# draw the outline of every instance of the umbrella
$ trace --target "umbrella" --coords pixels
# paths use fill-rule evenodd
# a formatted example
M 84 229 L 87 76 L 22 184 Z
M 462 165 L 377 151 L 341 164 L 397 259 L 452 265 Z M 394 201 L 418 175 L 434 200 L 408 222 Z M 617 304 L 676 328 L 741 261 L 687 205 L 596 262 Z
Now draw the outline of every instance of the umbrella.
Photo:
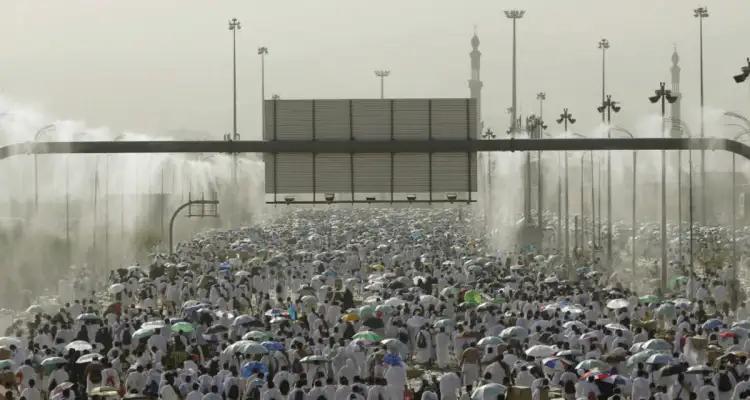
M 41 314 L 44 312 L 43 308 L 39 305 L 31 305 L 26 309 L 26 313 L 33 314 Z
M 455 324 L 453 320 L 443 318 L 445 319 L 440 319 L 436 321 L 433 323 L 433 327 L 438 328 L 442 327 L 449 328 L 454 326 Z
M 653 350 L 644 350 L 636 353 L 629 357 L 627 360 L 626 366 L 634 366 L 639 363 L 643 363 L 652 355 L 658 353 Z
M 244 277 L 249 276 L 252 274 L 248 271 L 242 270 L 235 273 L 235 276 L 240 277 Z
M 482 294 L 475 290 L 468 290 L 464 295 L 464 302 L 472 303 L 477 305 L 481 303 L 482 301 Z
M 623 325 L 618 323 L 611 323 L 606 325 L 605 324 L 605 328 L 612 330 L 621 331 L 628 331 L 629 329 Z
M 673 348 L 672 344 L 662 339 L 652 339 L 647 341 L 642 344 L 642 349 L 648 350 L 665 351 L 672 352 Z
M 418 315 L 415 315 L 411 317 L 405 322 L 408 327 L 417 328 L 421 327 L 427 323 L 429 322 L 428 319 L 422 316 Z
M 330 360 L 326 357 L 321 355 L 310 355 L 312 356 L 307 356 L 301 359 L 300 358 L 300 362 L 304 364 L 307 363 L 322 363 L 327 362 Z
M 548 357 L 554 355 L 558 350 L 557 346 L 539 345 L 535 345 L 528 348 L 524 353 L 529 356 L 539 358 Z
M 594 370 L 605 371 L 609 369 L 608 364 L 600 360 L 594 359 L 589 359 L 582 361 L 576 365 L 575 370 L 583 370 L 587 371 Z
M 110 397 L 119 397 L 118 389 L 110 386 L 100 386 L 94 388 L 89 392 L 89 396 Z
M 673 360 L 672 356 L 668 354 L 659 353 L 651 355 L 646 361 L 646 364 L 655 365 L 665 365 L 670 364 L 674 361 Z
M 80 321 L 88 322 L 99 321 L 100 319 L 96 314 L 90 313 L 84 313 L 79 315 L 76 319 Z
M 656 317 L 663 319 L 673 319 L 676 315 L 676 306 L 672 303 L 663 303 L 657 308 L 655 313 Z
M 479 311 L 486 311 L 493 310 L 498 308 L 498 305 L 494 303 L 490 302 L 485 302 L 477 306 L 476 310 Z
M 440 291 L 440 295 L 446 297 L 452 297 L 457 295 L 460 291 L 461 290 L 457 288 L 452 286 L 448 286 Z
M 132 335 L 132 339 L 137 341 L 154 335 L 155 331 L 151 328 L 147 327 L 145 328 L 141 328 L 135 331 Z
M 268 340 L 272 337 L 271 336 L 270 334 L 265 332 L 255 330 L 245 333 L 242 337 L 243 340 L 250 340 L 261 341 Z
M 268 349 L 260 343 L 253 341 L 244 340 L 242 341 L 236 342 L 232 345 L 228 346 L 226 350 L 229 350 L 230 353 L 238 353 L 248 355 L 260 355 L 269 353 Z
M 270 351 L 282 351 L 284 350 L 284 346 L 282 343 L 274 341 L 265 341 L 261 343 L 264 347 Z
M 41 363 L 41 365 L 45 367 L 48 366 L 54 366 L 58 365 L 67 364 L 68 360 L 62 357 L 49 357 L 44 359 Z
M 165 321 L 161 320 L 152 320 L 154 321 L 149 321 L 142 324 L 141 327 L 142 328 L 160 329 L 166 327 Z
M 316 296 L 308 295 L 306 295 L 301 298 L 302 303 L 306 305 L 313 305 L 317 304 L 318 300 Z
M 512 326 L 514 327 L 509 327 L 500 332 L 499 338 L 504 339 L 512 339 L 523 340 L 530 334 L 526 328 L 519 326 Z
M 76 362 L 78 364 L 83 364 L 90 363 L 94 361 L 94 359 L 102 359 L 103 357 L 101 354 L 97 353 L 90 353 L 82 356 L 77 359 Z
M 372 330 L 385 328 L 384 327 L 384 321 L 380 319 L 375 317 L 371 317 L 366 320 L 362 323 L 362 325 L 367 327 Z
M 80 340 L 76 340 L 66 345 L 64 349 L 67 351 L 73 349 L 73 350 L 81 352 L 86 351 L 91 351 L 93 348 L 91 344 L 86 341 Z
M 435 296 L 429 295 L 421 295 L 419 299 L 420 304 L 421 304 L 426 307 L 430 305 L 437 307 L 439 303 L 439 301 Z
M 686 371 L 687 369 L 687 365 L 683 363 L 679 363 L 681 364 L 668 365 L 663 367 L 658 371 L 660 372 L 662 377 L 668 376 L 677 375 Z
M 743 320 L 735 322 L 732 324 L 732 328 L 736 327 L 740 327 L 745 329 L 750 330 L 750 321 L 746 320 Z
M 268 373 L 268 368 L 265 364 L 258 362 L 249 362 L 244 364 L 241 368 L 241 376 L 244 378 L 248 378 L 258 373 L 259 372 L 264 374 L 264 375 Z
M 383 362 L 388 365 L 395 366 L 401 365 L 402 361 L 400 357 L 397 353 L 388 353 L 383 357 Z
M 13 345 L 17 347 L 24 347 L 22 346 L 22 342 L 19 338 L 7 336 L 5 337 L 0 337 L 0 346 L 11 347 L 9 346 Z
M 223 333 L 228 331 L 228 327 L 225 326 L 220 324 L 215 324 L 208 328 L 204 333 L 204 334 L 209 335 L 211 335 Z
M 231 326 L 261 327 L 264 326 L 263 322 L 252 316 L 248 315 L 240 315 L 235 318 Z
M 289 318 L 285 316 L 277 316 L 279 317 L 275 317 L 270 320 L 270 323 L 274 325 L 281 324 L 289 321 Z
M 500 384 L 494 383 L 489 383 L 479 387 L 471 393 L 471 400 L 496 400 L 499 395 L 505 395 L 507 390 L 506 386 Z
M 707 331 L 711 331 L 724 325 L 722 321 L 714 318 L 715 319 L 710 319 L 704 322 L 702 326 L 703 329 Z
M 275 317 L 287 314 L 285 311 L 277 308 L 273 308 L 267 311 L 266 311 L 264 315 L 268 317 Z
M 378 342 L 383 339 L 382 338 L 381 336 L 374 332 L 370 331 L 364 331 L 356 333 L 354 336 L 353 334 L 353 339 L 360 339 L 371 342 Z
M 177 322 L 171 326 L 171 331 L 175 333 L 190 333 L 194 332 L 194 327 L 191 323 L 185 322 Z
M 579 356 L 583 354 L 581 351 L 572 349 L 568 349 L 570 350 L 563 350 L 556 353 L 556 356 L 565 356 L 574 357 Z
M 556 357 L 549 357 L 542 360 L 542 365 L 548 368 L 555 370 L 564 370 L 565 368 L 568 364 L 563 359 Z
M 639 297 L 639 302 L 647 304 L 657 303 L 661 300 L 656 296 L 650 293 L 650 295 L 646 295 Z
M 697 366 L 692 366 L 687 369 L 686 373 L 689 374 L 709 374 L 714 372 L 713 368 L 710 367 L 706 365 L 695 365 Z
M 617 309 L 626 308 L 630 306 L 629 302 L 625 299 L 619 298 L 621 299 L 614 299 L 609 301 L 606 306 L 610 309 Z
M 403 306 L 407 302 L 404 300 L 396 297 L 392 297 L 384 302 L 384 304 L 392 307 L 396 307 Z
M 125 287 L 123 284 L 119 283 L 115 283 L 110 286 L 109 285 L 108 292 L 112 294 L 116 294 L 121 292 L 124 291 Z
M 357 314 L 353 313 L 348 313 L 344 315 L 343 315 L 341 319 L 345 321 L 352 322 L 357 321 L 359 320 L 359 316 Z
M 572 321 L 568 321 L 563 324 L 563 328 L 566 329 L 572 329 L 573 325 L 579 328 L 579 330 L 583 330 L 587 328 L 587 326 L 582 322 L 578 320 L 574 320 Z

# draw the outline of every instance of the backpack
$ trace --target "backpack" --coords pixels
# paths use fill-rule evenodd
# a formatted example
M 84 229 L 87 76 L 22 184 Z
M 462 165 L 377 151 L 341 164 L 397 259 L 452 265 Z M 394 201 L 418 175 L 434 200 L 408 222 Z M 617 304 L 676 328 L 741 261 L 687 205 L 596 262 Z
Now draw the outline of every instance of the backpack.
M 239 398 L 239 389 L 237 385 L 236 384 L 232 384 L 229 389 L 227 396 L 229 399 L 236 400 Z
M 732 386 L 731 381 L 727 373 L 721 373 L 719 376 L 718 383 L 717 387 L 719 391 L 723 392 L 727 392 L 732 391 L 733 387 Z
M 420 331 L 417 336 L 417 347 L 421 349 L 423 349 L 427 347 L 427 342 L 426 337 L 423 331 Z

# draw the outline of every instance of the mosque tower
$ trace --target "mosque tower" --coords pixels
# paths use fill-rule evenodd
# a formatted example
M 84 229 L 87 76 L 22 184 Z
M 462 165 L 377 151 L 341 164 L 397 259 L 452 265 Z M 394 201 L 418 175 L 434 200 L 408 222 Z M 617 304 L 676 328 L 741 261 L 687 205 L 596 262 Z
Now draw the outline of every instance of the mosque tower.
M 671 125 L 670 136 L 674 138 L 682 137 L 681 116 L 681 104 L 680 81 L 680 73 L 681 69 L 678 64 L 679 62 L 679 56 L 675 47 L 671 58 L 672 62 L 671 73 L 671 89 L 672 95 L 676 96 L 677 100 L 670 105 L 671 109 Z
M 480 78 L 480 63 L 481 53 L 478 49 L 480 42 L 475 29 L 475 32 L 471 40 L 472 50 L 470 54 L 471 62 L 471 78 L 468 82 L 470 90 L 470 97 L 476 100 L 477 108 L 476 124 L 477 130 L 476 138 L 480 137 L 482 132 L 481 105 L 481 91 L 483 84 Z

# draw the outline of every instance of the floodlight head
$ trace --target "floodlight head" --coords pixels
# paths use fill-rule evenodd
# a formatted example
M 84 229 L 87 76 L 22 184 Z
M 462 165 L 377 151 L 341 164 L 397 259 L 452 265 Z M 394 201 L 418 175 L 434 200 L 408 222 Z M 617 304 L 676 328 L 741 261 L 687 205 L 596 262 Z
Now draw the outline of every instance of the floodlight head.
M 659 101 L 660 97 L 660 96 L 658 93 L 657 95 L 651 96 L 650 95 L 649 100 L 651 103 L 655 103 Z
M 569 118 L 569 122 L 572 124 L 574 124 L 576 121 L 577 120 L 573 118 Z
M 236 18 L 232 18 L 229 22 L 228 30 L 237 30 L 241 29 L 241 25 L 239 20 Z
M 406 196 L 406 197 L 409 202 L 411 202 L 415 201 L 417 197 L 416 194 L 410 194 Z
M 268 54 L 268 48 L 266 47 L 259 47 L 258 50 L 258 55 L 264 55 Z
M 748 76 L 748 74 L 747 73 L 743 73 L 738 75 L 733 76 L 733 80 L 734 79 L 736 83 L 741 83 L 745 81 Z
M 598 105 L 597 110 L 599 113 L 603 113 L 605 108 L 604 106 L 599 106 Z
M 506 17 L 512 19 L 519 19 L 523 17 L 525 13 L 525 10 L 505 10 L 504 12 Z
M 376 70 L 375 73 L 376 76 L 381 78 L 389 76 L 390 72 L 389 70 Z
M 564 114 L 561 114 L 561 117 L 555 121 L 559 124 L 562 123 L 565 118 L 564 117 L 563 118 Z
M 288 205 L 296 200 L 294 196 L 285 196 L 284 199 L 285 203 Z
M 707 18 L 709 15 L 706 6 L 702 6 L 695 9 L 694 10 L 694 17 L 701 18 Z
M 540 100 L 545 100 L 546 98 L 546 93 L 544 92 L 539 92 L 537 95 L 537 99 Z
M 325 193 L 324 197 L 326 202 L 330 203 L 329 204 L 333 202 L 335 198 L 335 194 L 333 193 Z
M 617 102 L 611 102 L 611 109 L 616 113 L 620 111 L 621 110 L 621 106 L 617 105 Z
M 448 193 L 447 195 L 446 193 L 446 198 L 451 204 L 455 202 L 457 199 L 457 194 L 455 193 Z
M 599 42 L 598 44 L 598 48 L 603 49 L 608 49 L 610 46 L 609 42 L 606 38 L 602 38 Z
M 678 99 L 678 97 L 671 94 L 671 92 L 665 93 L 666 99 L 670 104 L 676 102 Z

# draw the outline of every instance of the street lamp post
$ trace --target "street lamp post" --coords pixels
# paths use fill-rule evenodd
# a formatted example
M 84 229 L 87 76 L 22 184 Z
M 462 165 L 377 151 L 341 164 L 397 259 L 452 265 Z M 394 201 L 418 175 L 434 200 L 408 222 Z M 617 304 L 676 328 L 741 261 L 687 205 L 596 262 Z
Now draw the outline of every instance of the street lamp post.
M 704 138 L 705 131 L 704 114 L 704 79 L 703 56 L 703 19 L 709 17 L 707 7 L 703 6 L 694 9 L 694 17 L 699 18 L 699 47 L 700 69 L 700 137 Z M 707 221 L 706 212 L 706 179 L 705 156 L 705 151 L 701 148 L 701 213 L 702 223 L 705 227 Z
M 543 191 L 542 160 L 542 152 L 538 150 L 537 155 L 537 214 L 538 212 L 537 219 L 539 230 L 544 230 L 543 221 Z M 543 121 L 543 103 L 546 98 L 546 92 L 539 92 L 536 97 L 539 101 L 539 107 L 538 130 L 537 139 L 542 140 L 544 135 L 544 130 L 546 126 Z
M 380 98 L 384 100 L 384 78 L 389 76 L 391 71 L 387 70 L 375 70 L 375 75 L 380 78 Z
M 636 230 L 637 226 L 636 222 L 637 196 L 636 198 L 637 190 L 637 151 L 633 150 L 632 155 L 633 172 L 632 173 L 632 194 L 631 217 L 631 249 L 632 257 L 631 272 L 635 277 L 636 265 Z M 632 139 L 635 138 L 633 134 L 624 128 L 614 127 L 615 130 L 625 133 Z
M 241 29 L 241 25 L 239 19 L 234 18 L 229 21 L 228 29 L 232 31 L 233 45 L 232 49 L 233 51 L 233 133 L 236 138 L 237 135 L 237 95 L 236 72 L 236 32 Z
M 516 21 L 524 16 L 526 10 L 508 10 L 504 11 L 505 16 L 513 21 L 513 34 L 512 57 L 512 93 L 511 126 L 509 130 L 510 133 L 514 133 L 518 130 L 517 113 L 517 70 L 516 47 Z
M 605 60 L 606 50 L 609 49 L 610 45 L 609 41 L 605 38 L 602 38 L 598 43 L 598 48 L 602 50 L 602 98 L 601 100 L 603 104 L 605 101 L 605 77 L 606 67 Z M 606 121 L 605 120 L 605 116 L 602 112 L 602 122 Z
M 38 163 L 37 156 L 38 155 L 34 154 L 34 209 L 35 213 L 38 213 L 39 194 L 38 193 Z M 40 135 L 46 131 L 50 129 L 55 129 L 55 124 L 49 124 L 37 130 L 34 136 L 34 141 L 37 141 Z
M 607 261 L 609 267 L 611 265 L 613 259 L 612 254 L 612 211 L 611 160 L 611 152 L 607 150 Z M 606 112 L 607 134 L 608 138 L 611 138 L 611 114 L 613 110 L 616 113 L 620 111 L 621 107 L 617 104 L 618 102 L 612 100 L 611 95 L 607 95 L 605 100 L 597 109 L 602 115 L 604 117 Z
M 491 153 L 487 153 L 488 157 L 486 162 L 487 166 L 487 175 L 486 179 L 487 193 L 486 199 L 488 204 L 485 207 L 485 219 L 486 231 L 491 234 L 491 225 L 493 221 L 492 196 L 492 189 L 491 185 L 492 179 L 493 161 L 491 155 Z M 496 136 L 491 128 L 488 128 L 485 133 L 482 134 L 482 138 L 486 140 L 492 140 L 496 138 Z
M 564 163 L 564 171 L 565 177 L 564 181 L 565 191 L 565 227 L 564 242 L 565 248 L 564 253 L 566 265 L 568 265 L 569 269 L 572 269 L 569 257 L 569 194 L 568 177 L 569 179 L 568 170 L 568 162 L 567 151 L 563 151 Z M 568 123 L 573 124 L 577 121 L 573 118 L 572 114 L 569 113 L 568 108 L 564 108 L 562 113 L 557 121 L 558 124 L 563 123 L 566 136 L 567 138 L 568 128 Z
M 661 284 L 662 294 L 665 294 L 667 287 L 667 247 L 666 228 L 666 179 L 666 154 L 664 150 L 661 151 L 661 243 Z M 678 99 L 671 94 L 671 90 L 665 89 L 665 83 L 660 81 L 660 88 L 656 90 L 654 96 L 648 97 L 651 103 L 661 102 L 662 132 L 663 137 L 665 134 L 665 108 L 666 102 L 673 103 Z
M 265 125 L 265 57 L 268 53 L 268 47 L 258 47 L 258 54 L 261 58 L 261 105 L 262 117 L 261 115 L 262 128 L 261 133 L 262 131 L 264 139 L 266 130 Z

